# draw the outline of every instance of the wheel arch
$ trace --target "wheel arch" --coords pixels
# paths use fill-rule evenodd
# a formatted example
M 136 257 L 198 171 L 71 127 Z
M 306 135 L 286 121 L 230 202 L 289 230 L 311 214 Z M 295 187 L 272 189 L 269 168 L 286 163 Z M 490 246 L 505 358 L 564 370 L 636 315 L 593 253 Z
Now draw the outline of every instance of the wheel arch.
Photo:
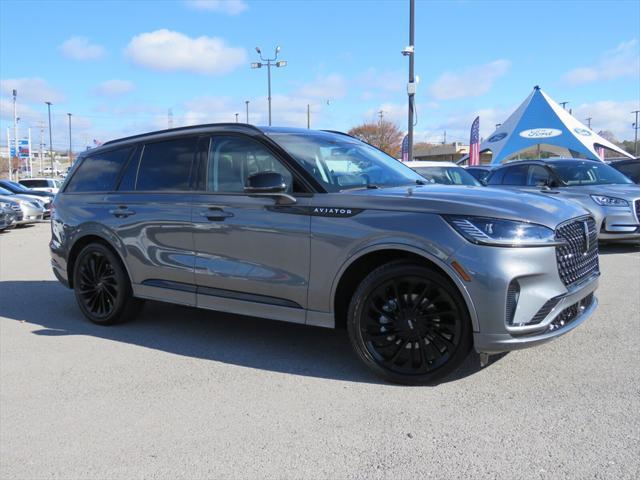
M 113 243 L 113 237 L 106 235 L 102 232 L 98 231 L 88 231 L 74 241 L 69 251 L 67 258 L 67 277 L 70 288 L 73 288 L 73 273 L 77 257 L 84 247 L 92 243 L 99 243 L 111 250 L 121 262 L 131 283 L 133 281 L 129 270 L 122 253 Z
M 336 328 L 345 328 L 348 307 L 352 296 L 360 282 L 372 271 L 381 265 L 395 260 L 406 259 L 412 259 L 438 272 L 451 281 L 461 294 L 467 307 L 471 321 L 473 331 L 479 331 L 478 319 L 472 299 L 463 281 L 447 263 L 438 257 L 418 248 L 401 244 L 385 244 L 368 247 L 360 251 L 343 264 L 332 286 L 331 299 L 331 311 L 334 316 Z

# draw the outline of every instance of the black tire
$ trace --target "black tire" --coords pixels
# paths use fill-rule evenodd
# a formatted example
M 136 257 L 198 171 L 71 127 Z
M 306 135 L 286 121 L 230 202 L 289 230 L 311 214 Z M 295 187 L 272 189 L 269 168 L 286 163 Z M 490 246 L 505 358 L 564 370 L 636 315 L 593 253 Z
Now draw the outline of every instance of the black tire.
M 408 261 L 396 261 L 384 265 L 374 270 L 360 283 L 351 300 L 348 313 L 347 325 L 349 337 L 356 354 L 370 369 L 386 381 L 409 385 L 427 385 L 436 383 L 457 368 L 468 355 L 472 344 L 472 329 L 468 311 L 465 302 L 454 284 L 438 272 Z
M 74 264 L 73 281 L 75 296 L 78 304 L 85 317 L 92 322 L 101 325 L 110 325 L 123 322 L 134 318 L 138 313 L 143 303 L 142 300 L 133 297 L 131 284 L 126 271 L 120 260 L 109 248 L 99 243 L 92 243 L 83 248 L 79 254 Z

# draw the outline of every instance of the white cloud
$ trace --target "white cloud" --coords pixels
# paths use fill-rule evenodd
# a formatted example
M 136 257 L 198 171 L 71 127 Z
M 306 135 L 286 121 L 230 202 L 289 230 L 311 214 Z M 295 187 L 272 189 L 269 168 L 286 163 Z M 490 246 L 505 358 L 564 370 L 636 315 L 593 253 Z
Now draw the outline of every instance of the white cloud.
M 59 48 L 63 55 L 74 60 L 91 60 L 98 59 L 104 56 L 105 50 L 103 46 L 96 44 L 91 44 L 88 38 L 79 36 L 74 36 L 62 43 Z
M 0 80 L 0 90 L 4 95 L 12 96 L 12 90 L 16 88 L 18 95 L 18 102 L 24 102 L 24 101 L 41 103 L 47 101 L 55 103 L 62 101 L 64 97 L 61 93 L 49 85 L 44 79 L 35 77 L 27 78 L 4 79 Z
M 469 97 L 475 97 L 480 96 L 488 92 L 496 80 L 507 72 L 510 67 L 510 62 L 503 59 L 499 59 L 489 63 L 478 66 L 471 67 L 459 73 L 445 72 L 433 83 L 428 88 L 429 94 L 437 100 L 445 100 Z
M 114 79 L 103 82 L 96 86 L 94 90 L 97 94 L 102 96 L 113 97 L 120 96 L 130 92 L 136 87 L 132 82 L 118 79 Z
M 196 10 L 210 11 L 224 13 L 231 15 L 236 15 L 245 11 L 248 9 L 248 5 L 242 0 L 186 0 L 187 5 Z
M 569 71 L 562 76 L 563 83 L 572 86 L 604 80 L 609 80 L 620 77 L 631 76 L 640 77 L 640 53 L 637 38 L 632 40 L 620 43 L 615 49 L 607 51 L 594 65 L 590 66 L 580 67 Z
M 246 62 L 246 51 L 240 47 L 229 47 L 222 38 L 202 36 L 195 38 L 190 37 L 179 32 L 163 29 L 140 34 L 132 38 L 125 50 L 125 54 L 137 65 L 160 71 L 185 71 L 202 74 L 218 75 L 227 73 Z
M 640 109 L 640 106 L 637 100 L 619 101 L 620 102 L 606 100 L 590 103 L 583 103 L 573 109 L 573 116 L 577 119 L 586 124 L 586 118 L 591 117 L 591 127 L 595 132 L 606 130 L 613 132 L 616 137 L 620 140 L 629 140 L 633 138 L 634 133 L 632 125 L 635 117 L 629 112 Z
M 360 89 L 360 97 L 364 100 L 370 100 L 376 98 L 383 98 L 402 91 L 406 86 L 406 74 L 400 71 L 381 71 L 374 68 L 370 68 L 354 79 L 352 83 Z
M 347 91 L 347 83 L 343 76 L 339 74 L 330 74 L 326 76 L 317 78 L 316 80 L 310 83 L 306 84 L 299 88 L 295 95 L 299 96 L 316 99 L 328 100 L 346 97 Z

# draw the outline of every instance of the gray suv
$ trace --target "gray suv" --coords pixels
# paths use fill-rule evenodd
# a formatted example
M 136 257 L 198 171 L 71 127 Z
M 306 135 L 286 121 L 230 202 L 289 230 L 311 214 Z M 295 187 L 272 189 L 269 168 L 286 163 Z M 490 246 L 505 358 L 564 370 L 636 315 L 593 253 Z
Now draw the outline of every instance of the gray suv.
M 433 383 L 448 374 L 475 348 L 485 362 L 488 354 L 536 345 L 568 332 L 588 318 L 598 304 L 594 295 L 599 275 L 596 225 L 592 216 L 580 207 L 540 195 L 478 187 L 427 185 L 420 175 L 375 148 L 343 133 L 287 128 L 260 128 L 239 124 L 214 124 L 162 131 L 112 141 L 81 155 L 53 203 L 51 251 L 53 271 L 62 283 L 74 289 L 79 308 L 88 319 L 99 324 L 112 324 L 136 316 L 143 298 L 329 328 L 346 328 L 356 354 L 369 368 L 389 381 L 410 384 Z
M 549 159 L 545 160 L 524 160 L 511 162 L 492 170 L 484 182 L 490 186 L 543 193 L 565 201 L 569 200 L 580 204 L 593 215 L 599 234 L 599 239 L 607 241 L 620 240 L 640 240 L 640 186 L 635 184 L 627 177 L 612 167 L 600 161 L 569 159 Z

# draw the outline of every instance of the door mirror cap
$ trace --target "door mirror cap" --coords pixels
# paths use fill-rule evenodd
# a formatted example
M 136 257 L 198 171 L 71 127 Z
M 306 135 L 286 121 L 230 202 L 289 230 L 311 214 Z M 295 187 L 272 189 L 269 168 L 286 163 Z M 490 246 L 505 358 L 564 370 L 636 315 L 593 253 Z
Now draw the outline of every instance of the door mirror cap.
M 286 191 L 287 186 L 283 176 L 276 172 L 268 171 L 266 172 L 259 172 L 248 176 L 244 190 L 247 194 L 270 193 L 272 194 L 277 193 L 282 193 Z

